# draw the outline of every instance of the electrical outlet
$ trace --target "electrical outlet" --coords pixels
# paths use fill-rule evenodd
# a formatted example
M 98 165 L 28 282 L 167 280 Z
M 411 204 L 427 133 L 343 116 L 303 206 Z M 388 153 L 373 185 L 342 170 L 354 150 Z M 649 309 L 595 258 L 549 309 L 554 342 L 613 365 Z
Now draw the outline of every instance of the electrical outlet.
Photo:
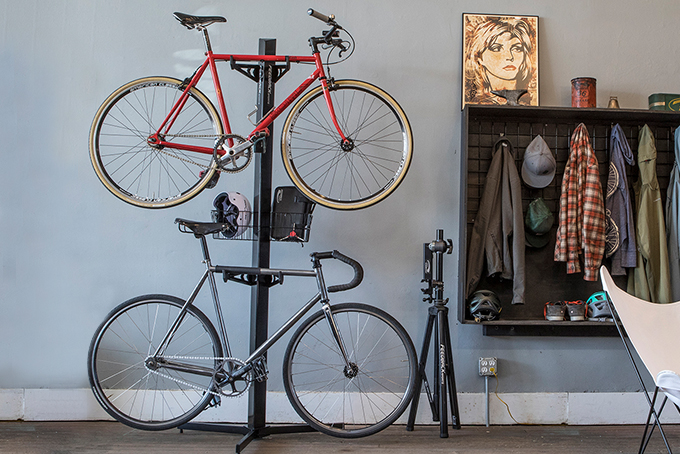
M 496 357 L 479 357 L 479 376 L 492 376 L 498 373 L 498 363 Z

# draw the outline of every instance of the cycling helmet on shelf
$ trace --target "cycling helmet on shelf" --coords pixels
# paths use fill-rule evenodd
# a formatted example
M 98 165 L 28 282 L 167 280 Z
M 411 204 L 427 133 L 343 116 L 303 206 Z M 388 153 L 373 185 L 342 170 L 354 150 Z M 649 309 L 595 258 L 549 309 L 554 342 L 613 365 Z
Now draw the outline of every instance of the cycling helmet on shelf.
M 607 303 L 607 294 L 603 291 L 598 291 L 591 295 L 586 302 L 587 308 L 587 317 L 589 321 L 614 321 L 608 304 Z
M 216 209 L 214 218 L 215 222 L 224 223 L 230 225 L 226 229 L 222 231 L 222 235 L 227 238 L 237 237 L 243 234 L 249 226 L 251 217 L 251 206 L 247 198 L 238 192 L 233 191 L 231 192 L 223 192 L 216 196 L 212 204 Z
M 479 290 L 474 293 L 470 299 L 469 306 L 470 315 L 474 318 L 475 322 L 479 323 L 483 321 L 488 321 L 497 319 L 502 309 L 500 301 L 496 294 L 489 290 Z

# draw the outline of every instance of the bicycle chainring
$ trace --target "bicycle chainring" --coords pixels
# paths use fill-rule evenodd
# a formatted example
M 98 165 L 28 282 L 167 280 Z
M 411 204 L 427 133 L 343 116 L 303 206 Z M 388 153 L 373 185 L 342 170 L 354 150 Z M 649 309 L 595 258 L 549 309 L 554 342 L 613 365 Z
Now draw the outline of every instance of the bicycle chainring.
M 232 134 L 228 134 L 220 137 L 216 142 L 213 151 L 214 158 L 218 165 L 219 170 L 229 173 L 237 173 L 243 170 L 249 165 L 252 160 L 253 154 L 252 146 L 237 152 L 232 148 L 247 141 L 246 139 L 240 136 Z M 229 147 L 227 143 L 228 139 L 233 141 L 233 146 Z M 217 152 L 222 149 L 225 153 L 221 155 Z
M 239 377 L 233 378 L 231 373 L 245 366 L 244 362 L 236 358 L 223 358 L 223 362 L 215 374 L 214 381 L 219 390 L 219 395 L 227 397 L 237 397 L 245 393 L 249 388 L 253 380 L 253 376 L 252 369 Z

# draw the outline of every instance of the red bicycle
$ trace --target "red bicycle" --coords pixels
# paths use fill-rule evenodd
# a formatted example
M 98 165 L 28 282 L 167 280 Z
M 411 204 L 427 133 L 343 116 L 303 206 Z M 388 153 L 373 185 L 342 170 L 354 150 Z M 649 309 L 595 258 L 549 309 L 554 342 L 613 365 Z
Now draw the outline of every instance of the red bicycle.
M 284 166 L 293 183 L 311 200 L 332 209 L 356 209 L 370 206 L 382 200 L 395 190 L 407 173 L 412 157 L 412 132 L 406 115 L 397 102 L 383 90 L 371 84 L 356 80 L 336 80 L 327 77 L 320 49 L 329 52 L 325 66 L 347 60 L 354 50 L 354 39 L 335 20 L 334 16 L 326 16 L 310 9 L 307 13 L 331 26 L 321 36 L 308 38 L 312 56 L 213 54 L 207 28 L 210 24 L 227 21 L 221 16 L 195 16 L 173 13 L 184 27 L 202 32 L 206 48 L 206 59 L 191 76 L 182 81 L 171 77 L 147 77 L 124 84 L 107 98 L 96 113 L 90 132 L 90 157 L 97 175 L 107 189 L 124 201 L 145 208 L 166 208 L 186 202 L 207 187 L 212 187 L 222 172 L 231 173 L 243 170 L 251 162 L 255 143 L 270 134 L 269 125 L 297 100 L 286 117 L 281 138 L 281 148 Z M 271 62 L 313 64 L 315 69 L 286 99 L 262 118 L 245 138 L 232 133 L 215 62 L 229 62 L 234 70 L 246 62 Z M 196 86 L 209 68 L 214 84 L 219 110 Z M 329 61 L 334 52 L 339 56 L 337 61 Z M 307 91 L 318 80 L 319 85 Z

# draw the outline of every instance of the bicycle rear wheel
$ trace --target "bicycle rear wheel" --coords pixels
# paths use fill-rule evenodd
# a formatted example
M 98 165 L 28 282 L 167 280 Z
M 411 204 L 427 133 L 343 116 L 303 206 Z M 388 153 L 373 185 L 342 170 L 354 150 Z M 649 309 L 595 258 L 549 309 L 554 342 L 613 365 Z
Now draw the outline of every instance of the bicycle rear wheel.
M 352 366 L 348 369 L 332 335 L 327 321 L 322 311 L 313 315 L 302 324 L 293 336 L 286 351 L 283 368 L 284 386 L 289 399 L 296 412 L 313 428 L 327 434 L 344 438 L 355 438 L 374 434 L 392 424 L 403 412 L 410 402 L 414 389 L 414 382 L 417 369 L 416 355 L 412 342 L 403 327 L 390 315 L 374 307 L 357 303 L 346 303 L 333 306 L 332 311 Z
M 148 361 L 153 354 L 179 314 L 185 302 L 177 298 L 164 295 L 144 295 L 130 300 L 115 308 L 97 330 L 92 340 L 88 355 L 88 375 L 93 392 L 101 405 L 113 418 L 131 427 L 146 430 L 162 430 L 176 427 L 192 419 L 205 408 L 214 396 L 208 390 L 213 391 L 213 377 L 163 367 L 161 363 L 154 365 Z M 219 338 L 213 326 L 204 314 L 196 308 L 188 307 L 176 331 L 163 354 L 163 358 L 179 361 L 186 366 L 215 370 L 218 366 L 218 358 L 222 357 L 222 350 Z
M 282 137 L 282 150 L 284 166 L 293 183 L 311 200 L 327 207 L 340 210 L 365 208 L 381 201 L 394 191 L 406 175 L 411 162 L 413 142 L 411 128 L 405 113 L 391 96 L 379 88 L 364 82 L 347 80 L 333 82 L 329 90 L 338 122 L 348 142 L 343 144 L 330 116 L 321 85 L 307 93 L 292 107 L 284 125 Z
M 127 203 L 146 208 L 165 208 L 183 203 L 200 193 L 211 180 L 216 170 L 216 164 L 212 155 L 174 149 L 151 146 L 147 139 L 156 132 L 185 88 L 182 81 L 167 77 L 149 77 L 133 81 L 121 87 L 107 98 L 96 113 L 90 132 L 90 157 L 97 176 L 108 190 Z M 223 126 L 217 112 L 209 99 L 196 88 L 189 90 L 189 96 L 164 139 L 170 142 L 180 142 L 185 145 L 213 148 L 216 140 L 223 132 Z

